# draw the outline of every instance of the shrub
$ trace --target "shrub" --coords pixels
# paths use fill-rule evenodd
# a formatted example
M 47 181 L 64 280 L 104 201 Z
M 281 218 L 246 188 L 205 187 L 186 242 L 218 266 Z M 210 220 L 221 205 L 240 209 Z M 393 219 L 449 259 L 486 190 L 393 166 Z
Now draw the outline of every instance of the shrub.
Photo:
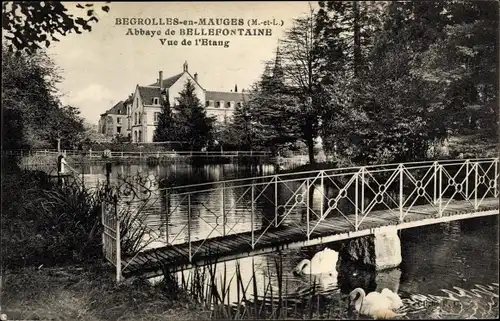
M 105 194 L 102 186 L 92 189 L 86 189 L 77 180 L 72 180 L 63 185 L 59 184 L 43 172 L 31 171 L 19 171 L 8 173 L 2 177 L 3 196 L 2 201 L 2 253 L 3 263 L 9 266 L 47 265 L 81 262 L 97 259 L 101 254 L 101 203 Z

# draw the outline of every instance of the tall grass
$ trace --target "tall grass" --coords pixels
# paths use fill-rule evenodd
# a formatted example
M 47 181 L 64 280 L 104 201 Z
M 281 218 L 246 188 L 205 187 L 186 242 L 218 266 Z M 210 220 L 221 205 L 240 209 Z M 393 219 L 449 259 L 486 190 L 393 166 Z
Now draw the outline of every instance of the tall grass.
M 197 266 L 191 270 L 187 278 L 184 273 L 174 273 L 163 267 L 163 282 L 168 285 L 169 289 L 176 288 L 183 293 L 187 293 L 192 299 L 201 304 L 211 313 L 211 319 L 222 320 L 273 319 L 277 320 L 294 319 L 348 319 L 346 298 L 341 295 L 333 296 L 322 294 L 316 281 L 312 281 L 310 292 L 302 293 L 288 293 L 288 279 L 284 274 L 281 259 L 275 258 L 274 263 L 274 276 L 272 265 L 268 264 L 267 271 L 264 275 L 263 284 L 257 280 L 257 271 L 253 265 L 251 279 L 246 281 L 242 276 L 240 265 L 237 261 L 234 274 L 227 272 L 225 263 L 222 271 L 216 271 L 221 266 L 213 261 L 203 266 Z M 232 282 L 236 282 L 236 295 L 231 295 L 231 286 Z M 273 280 L 277 283 L 277 290 L 272 286 Z
M 101 206 L 105 201 L 109 202 L 109 190 L 104 184 L 89 188 L 77 177 L 64 177 L 65 182 L 61 182 L 42 171 L 26 170 L 12 170 L 2 176 L 2 218 L 1 222 L 2 262 L 4 268 L 16 268 L 28 266 L 45 266 L 99 262 L 102 257 L 102 241 Z M 121 221 L 122 245 L 124 254 L 133 255 L 149 244 L 142 241 L 149 229 L 141 223 L 143 211 L 124 206 L 119 212 Z
M 8 173 L 2 177 L 2 253 L 3 263 L 10 266 L 49 265 L 69 263 L 78 263 L 98 258 L 101 252 L 100 246 L 101 242 L 101 203 L 104 196 L 104 187 L 97 187 L 93 189 L 85 189 L 78 180 L 67 178 L 65 183 L 61 184 L 43 172 L 22 170 Z

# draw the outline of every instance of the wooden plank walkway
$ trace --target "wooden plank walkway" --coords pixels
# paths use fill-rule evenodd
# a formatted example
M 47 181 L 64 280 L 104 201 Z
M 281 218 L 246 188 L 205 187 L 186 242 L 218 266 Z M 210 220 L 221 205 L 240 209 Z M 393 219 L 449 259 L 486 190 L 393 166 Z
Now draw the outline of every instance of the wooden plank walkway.
M 430 205 L 414 206 L 405 217 L 403 222 L 399 222 L 399 209 L 370 212 L 362 222 L 356 233 L 353 226 L 342 216 L 328 218 L 318 224 L 308 240 L 306 233 L 306 223 L 284 227 L 270 228 L 262 235 L 263 230 L 254 230 L 255 239 L 261 236 L 259 240 L 253 249 L 251 245 L 252 239 L 252 231 L 191 242 L 192 253 L 196 253 L 193 257 L 192 263 L 189 262 L 189 243 L 185 243 L 146 250 L 133 258 L 123 259 L 123 275 L 128 276 L 146 274 L 150 276 L 161 274 L 161 266 L 176 270 L 188 267 L 193 263 L 204 264 L 217 260 L 219 262 L 273 251 L 287 248 L 307 246 L 372 234 L 372 229 L 387 226 L 395 226 L 399 229 L 407 228 L 475 217 L 498 214 L 499 204 L 498 199 L 494 198 L 483 199 L 477 211 L 469 201 L 452 201 L 446 208 L 441 219 L 437 214 L 436 208 Z M 347 216 L 352 223 L 355 219 L 355 214 Z M 311 228 L 316 225 L 317 221 L 310 221 Z M 447 203 L 443 199 L 443 206 Z

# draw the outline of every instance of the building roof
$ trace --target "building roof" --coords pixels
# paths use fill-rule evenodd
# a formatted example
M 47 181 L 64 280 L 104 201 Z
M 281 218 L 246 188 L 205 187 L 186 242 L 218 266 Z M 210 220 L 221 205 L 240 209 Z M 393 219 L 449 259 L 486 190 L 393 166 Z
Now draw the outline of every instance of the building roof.
M 233 101 L 237 102 L 241 101 L 248 100 L 248 93 L 244 92 L 227 92 L 211 91 L 207 91 L 206 90 L 205 95 L 206 100 L 223 101 L 227 102 L 229 101 Z
M 162 81 L 162 88 L 169 88 L 184 74 L 182 73 L 181 73 L 168 78 L 167 78 Z M 157 80 L 154 84 L 148 85 L 151 87 L 159 87 L 159 80 Z
M 121 101 L 116 104 L 110 109 L 108 110 L 103 114 L 100 115 L 103 116 L 109 114 L 117 114 L 126 115 L 127 113 L 127 111 L 123 101 Z
M 143 102 L 143 104 L 148 105 L 152 105 L 153 103 L 153 98 L 157 97 L 160 98 L 161 96 L 160 89 L 159 87 L 147 86 L 138 86 L 139 93 Z

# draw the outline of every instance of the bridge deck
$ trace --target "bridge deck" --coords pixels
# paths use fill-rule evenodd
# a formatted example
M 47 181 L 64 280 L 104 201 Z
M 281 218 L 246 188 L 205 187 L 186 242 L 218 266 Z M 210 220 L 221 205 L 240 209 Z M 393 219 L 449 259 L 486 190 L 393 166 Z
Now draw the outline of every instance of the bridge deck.
M 401 229 L 424 225 L 494 214 L 498 214 L 498 199 L 492 197 L 483 200 L 476 211 L 469 201 L 452 201 L 444 211 L 441 219 L 436 213 L 436 209 L 430 205 L 414 206 L 405 217 L 403 222 L 399 222 L 399 213 L 397 209 L 372 212 L 364 219 L 359 231 L 355 232 L 353 226 L 343 217 L 330 217 L 319 223 L 308 239 L 303 227 L 294 226 L 282 227 L 266 230 L 252 250 L 252 231 L 213 238 L 205 240 L 195 241 L 191 243 L 193 253 L 201 245 L 202 245 L 193 258 L 193 263 L 201 263 L 211 261 L 216 257 L 219 262 L 257 254 L 269 252 L 279 249 L 312 245 L 361 236 L 371 234 L 370 229 L 391 225 Z M 190 266 L 189 257 L 189 242 L 176 245 L 150 249 L 141 253 L 132 259 L 124 260 L 123 265 L 128 267 L 122 272 L 124 276 L 144 274 L 154 275 L 159 273 L 162 265 L 171 268 L 180 268 Z M 254 231 L 256 239 L 263 231 Z M 354 214 L 347 217 L 354 222 Z

